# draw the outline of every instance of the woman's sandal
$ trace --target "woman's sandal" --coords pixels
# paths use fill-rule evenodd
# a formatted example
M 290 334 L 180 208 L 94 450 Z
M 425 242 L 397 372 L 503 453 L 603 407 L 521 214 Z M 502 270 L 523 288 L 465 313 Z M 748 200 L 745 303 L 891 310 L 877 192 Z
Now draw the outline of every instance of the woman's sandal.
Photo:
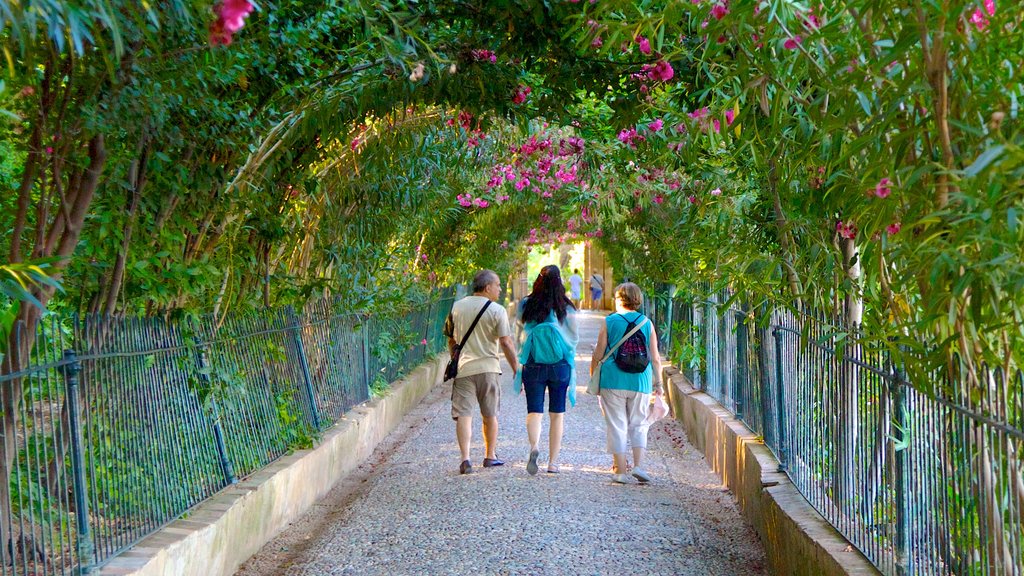
M 547 473 L 554 474 L 556 474 L 560 472 L 560 468 L 558 464 L 548 464 L 547 469 Z

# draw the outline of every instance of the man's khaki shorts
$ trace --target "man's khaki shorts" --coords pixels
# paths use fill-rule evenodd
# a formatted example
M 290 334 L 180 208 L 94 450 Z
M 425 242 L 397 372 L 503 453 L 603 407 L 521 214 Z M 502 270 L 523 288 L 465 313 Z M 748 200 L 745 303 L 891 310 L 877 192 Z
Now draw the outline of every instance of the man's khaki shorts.
M 497 416 L 500 408 L 500 398 L 499 373 L 483 373 L 464 377 L 458 377 L 453 381 L 452 400 L 452 420 L 465 416 L 473 416 L 475 404 L 479 404 L 481 416 L 486 417 Z

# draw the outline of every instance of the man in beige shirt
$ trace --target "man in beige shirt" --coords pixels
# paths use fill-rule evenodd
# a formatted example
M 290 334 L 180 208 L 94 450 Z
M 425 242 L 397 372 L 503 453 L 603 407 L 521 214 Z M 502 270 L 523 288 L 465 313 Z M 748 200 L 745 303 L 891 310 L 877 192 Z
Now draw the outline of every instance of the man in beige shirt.
M 472 286 L 473 294 L 454 303 L 445 333 L 449 338 L 449 346 L 451 350 L 459 344 L 486 303 L 490 302 L 460 352 L 457 375 L 453 383 L 452 398 L 452 417 L 456 422 L 456 434 L 462 458 L 460 473 L 465 474 L 472 472 L 470 457 L 474 404 L 478 404 L 482 419 L 485 450 L 484 467 L 500 466 L 505 463 L 497 459 L 495 452 L 498 429 L 498 413 L 500 405 L 500 377 L 499 346 L 515 375 L 519 368 L 506 309 L 494 303 L 500 295 L 500 278 L 492 270 L 482 270 L 475 275 Z

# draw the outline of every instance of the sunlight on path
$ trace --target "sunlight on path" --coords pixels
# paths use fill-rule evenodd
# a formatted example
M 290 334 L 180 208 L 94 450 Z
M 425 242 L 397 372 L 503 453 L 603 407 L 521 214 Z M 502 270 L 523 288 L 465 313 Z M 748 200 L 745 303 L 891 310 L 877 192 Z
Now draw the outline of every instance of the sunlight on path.
M 402 574 L 637 574 L 764 575 L 764 552 L 753 530 L 741 520 L 736 504 L 673 420 L 662 420 L 651 431 L 647 468 L 654 477 L 652 485 L 615 485 L 610 482 L 611 457 L 604 450 L 604 430 L 597 399 L 583 393 L 591 352 L 603 317 L 583 313 L 577 363 L 580 384 L 577 407 L 567 413 L 560 474 L 546 474 L 546 425 L 542 437 L 541 472 L 532 478 L 526 472 L 525 396 L 503 396 L 498 456 L 506 461 L 505 467 L 482 469 L 483 450 L 478 418 L 474 421 L 473 475 L 458 474 L 459 455 L 450 414 L 450 385 L 434 391 L 399 428 L 398 436 L 360 472 L 364 476 L 336 489 L 305 519 L 297 523 L 247 563 L 238 574 L 242 576 L 281 574 L 309 575 Z

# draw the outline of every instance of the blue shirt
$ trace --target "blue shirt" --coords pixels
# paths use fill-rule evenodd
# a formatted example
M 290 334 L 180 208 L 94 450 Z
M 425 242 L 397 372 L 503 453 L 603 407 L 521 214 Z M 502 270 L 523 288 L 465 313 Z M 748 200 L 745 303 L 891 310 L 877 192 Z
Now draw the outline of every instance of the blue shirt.
M 574 309 L 568 308 L 565 319 L 559 323 L 554 311 L 550 312 L 545 322 L 541 323 L 530 322 L 522 323 L 522 316 L 526 301 L 525 297 L 517 307 L 517 320 L 521 330 L 519 341 L 520 346 L 519 361 L 524 367 L 532 357 L 535 363 L 554 364 L 564 361 L 572 367 L 568 392 L 569 406 L 575 406 L 576 394 L 576 382 L 575 357 L 578 340 L 578 329 Z M 517 395 L 522 385 L 522 369 L 516 373 L 513 383 L 514 390 Z
M 651 362 L 642 373 L 627 373 L 618 368 L 614 361 L 614 354 L 601 365 L 601 388 L 631 391 L 648 394 L 652 393 L 652 381 L 653 369 Z M 646 318 L 639 312 L 632 311 L 621 314 L 613 314 L 606 317 L 607 343 L 601 357 L 603 358 L 614 345 L 626 334 L 629 323 L 633 322 L 634 326 Z M 650 356 L 650 345 L 651 323 L 647 322 L 640 330 L 647 342 L 648 353 Z

